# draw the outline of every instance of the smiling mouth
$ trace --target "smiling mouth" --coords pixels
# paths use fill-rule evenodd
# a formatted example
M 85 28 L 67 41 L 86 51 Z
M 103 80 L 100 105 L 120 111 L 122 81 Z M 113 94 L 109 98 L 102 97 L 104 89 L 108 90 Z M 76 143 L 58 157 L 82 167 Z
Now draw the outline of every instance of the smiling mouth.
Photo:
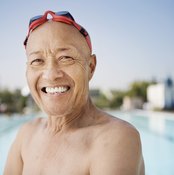
M 58 94 L 68 92 L 66 91 L 70 90 L 70 87 L 68 86 L 60 86 L 56 87 L 44 87 L 40 90 L 43 90 L 41 91 L 47 94 Z

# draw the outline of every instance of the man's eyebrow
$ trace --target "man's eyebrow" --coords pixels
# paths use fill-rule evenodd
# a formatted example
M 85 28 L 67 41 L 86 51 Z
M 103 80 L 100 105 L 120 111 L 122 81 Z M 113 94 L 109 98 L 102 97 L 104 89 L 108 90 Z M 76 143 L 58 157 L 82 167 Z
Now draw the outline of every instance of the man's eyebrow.
M 73 46 L 69 47 L 61 47 L 57 48 L 53 51 L 55 55 L 56 54 L 60 52 L 68 51 L 73 52 L 77 52 L 77 51 L 76 47 L 71 47 Z M 43 54 L 43 51 L 33 51 L 28 54 L 30 56 L 38 54 Z
M 63 47 L 55 49 L 55 53 L 66 51 L 76 51 L 77 53 L 77 49 L 76 48 L 71 46 L 72 47 Z
M 42 52 L 38 51 L 34 51 L 30 53 L 29 52 L 29 56 L 37 54 L 40 54 Z

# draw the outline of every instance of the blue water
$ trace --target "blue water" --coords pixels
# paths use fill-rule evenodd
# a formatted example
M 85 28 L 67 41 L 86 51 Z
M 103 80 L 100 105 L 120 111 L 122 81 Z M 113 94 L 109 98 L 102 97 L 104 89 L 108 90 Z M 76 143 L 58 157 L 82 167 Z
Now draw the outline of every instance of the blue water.
M 112 112 L 111 113 L 133 124 L 138 130 L 140 132 L 142 144 L 143 154 L 145 162 L 146 175 L 174 175 L 174 114 L 149 112 L 145 112 L 139 111 L 129 113 L 125 113 L 115 112 L 116 111 Z
M 149 112 L 137 111 L 129 112 L 112 111 L 108 111 L 108 112 L 129 122 L 133 124 L 138 130 L 140 132 L 142 144 L 143 154 L 145 162 L 146 175 L 174 175 L 174 114 L 162 113 Z M 25 116 L 27 117 L 19 117 L 15 116 L 12 118 L 0 117 L 0 175 L 2 174 L 6 159 L 9 148 L 16 135 L 20 125 L 34 117 Z

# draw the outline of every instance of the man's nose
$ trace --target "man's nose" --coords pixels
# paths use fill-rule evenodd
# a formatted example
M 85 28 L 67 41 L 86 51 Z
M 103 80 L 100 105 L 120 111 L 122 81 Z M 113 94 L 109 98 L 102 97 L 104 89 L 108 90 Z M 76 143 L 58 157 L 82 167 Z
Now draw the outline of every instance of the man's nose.
M 43 77 L 44 79 L 53 81 L 55 80 L 63 77 L 63 71 L 61 69 L 59 65 L 54 62 L 50 62 L 46 67 L 43 73 Z

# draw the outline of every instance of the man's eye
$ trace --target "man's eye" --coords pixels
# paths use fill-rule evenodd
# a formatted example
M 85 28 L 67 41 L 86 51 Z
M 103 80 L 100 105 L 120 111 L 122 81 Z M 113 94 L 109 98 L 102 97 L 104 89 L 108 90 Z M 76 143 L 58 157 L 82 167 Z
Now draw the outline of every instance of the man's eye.
M 72 57 L 68 56 L 63 56 L 59 58 L 59 62 L 63 64 L 70 64 L 74 62 L 74 59 Z
M 69 56 L 62 56 L 61 58 L 60 56 L 60 61 L 64 61 L 73 60 L 73 58 Z
M 34 59 L 33 62 L 32 60 L 30 64 L 35 66 L 39 65 L 43 63 L 43 60 L 41 59 Z

